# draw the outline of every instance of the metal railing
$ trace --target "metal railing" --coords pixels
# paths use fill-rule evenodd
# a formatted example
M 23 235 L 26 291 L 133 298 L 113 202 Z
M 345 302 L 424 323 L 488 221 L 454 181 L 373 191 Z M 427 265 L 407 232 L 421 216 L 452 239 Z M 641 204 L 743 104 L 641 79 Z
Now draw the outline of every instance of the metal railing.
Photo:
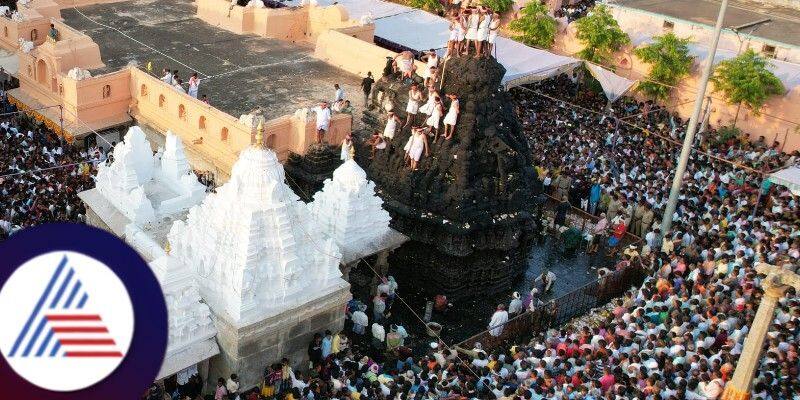
M 526 343 L 536 334 L 554 328 L 562 326 L 573 319 L 583 315 L 592 309 L 606 304 L 611 300 L 622 295 L 632 287 L 639 287 L 647 274 L 644 269 L 637 267 L 628 267 L 622 270 L 616 271 L 564 295 L 552 300 L 533 310 L 529 310 L 511 319 L 502 325 L 502 332 L 497 336 L 492 335 L 488 329 L 461 342 L 456 346 L 466 349 L 471 349 L 478 341 L 485 351 L 490 351 L 504 344 L 515 344 Z

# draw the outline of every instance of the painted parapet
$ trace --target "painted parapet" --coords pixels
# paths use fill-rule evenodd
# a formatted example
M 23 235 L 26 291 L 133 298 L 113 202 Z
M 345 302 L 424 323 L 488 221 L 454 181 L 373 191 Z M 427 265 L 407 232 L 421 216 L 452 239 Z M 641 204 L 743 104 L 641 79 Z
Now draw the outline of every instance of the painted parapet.
M 303 40 L 313 42 L 323 33 L 331 29 L 350 29 L 352 33 L 364 40 L 372 41 L 373 24 L 363 25 L 358 21 L 351 20 L 346 9 L 341 5 L 322 7 L 312 5 L 296 8 L 262 8 L 247 6 L 231 5 L 230 0 L 197 0 L 197 17 L 210 24 L 238 34 L 250 34 L 294 42 Z

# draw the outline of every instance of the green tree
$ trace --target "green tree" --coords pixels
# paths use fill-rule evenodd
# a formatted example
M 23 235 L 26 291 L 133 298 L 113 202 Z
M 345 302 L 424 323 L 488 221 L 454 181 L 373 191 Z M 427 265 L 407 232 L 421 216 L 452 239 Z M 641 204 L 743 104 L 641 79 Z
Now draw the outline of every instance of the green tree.
M 584 45 L 584 49 L 578 53 L 579 57 L 591 62 L 599 64 L 606 63 L 612 55 L 622 47 L 630 42 L 628 35 L 622 31 L 617 22 L 611 14 L 607 6 L 603 5 L 597 5 L 590 13 L 576 21 L 577 31 L 577 39 Z
M 554 42 L 557 29 L 557 22 L 547 14 L 548 10 L 544 5 L 537 1 L 532 1 L 525 6 L 520 12 L 521 16 L 509 24 L 509 28 L 517 33 L 513 38 L 528 45 L 541 48 L 549 49 Z
M 693 60 L 688 48 L 689 38 L 680 38 L 670 32 L 662 36 L 656 36 L 653 43 L 635 50 L 636 56 L 644 62 L 652 65 L 646 81 L 640 83 L 637 88 L 651 98 L 662 100 L 668 97 L 672 89 L 682 78 L 690 73 Z
M 720 62 L 715 71 L 712 80 L 715 92 L 722 92 L 730 104 L 743 104 L 756 115 L 760 114 L 760 109 L 770 96 L 784 93 L 785 89 L 782 83 L 768 68 L 769 64 L 766 59 L 755 53 L 751 48 L 736 57 Z
M 443 7 L 439 0 L 410 0 L 409 5 L 412 7 L 421 9 L 429 11 L 434 13 L 443 10 Z
M 509 10 L 514 1 L 515 0 L 483 0 L 483 4 L 492 10 L 496 12 L 503 13 Z

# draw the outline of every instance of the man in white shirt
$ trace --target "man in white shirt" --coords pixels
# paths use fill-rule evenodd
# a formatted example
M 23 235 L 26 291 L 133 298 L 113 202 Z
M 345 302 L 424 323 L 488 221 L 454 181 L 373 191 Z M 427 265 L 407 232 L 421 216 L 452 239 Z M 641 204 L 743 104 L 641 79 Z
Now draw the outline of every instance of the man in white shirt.
M 322 143 L 325 134 L 329 128 L 331 117 L 331 111 L 329 107 L 327 102 L 323 102 L 317 107 L 313 108 L 316 114 L 317 143 Z
M 170 70 L 165 68 L 163 71 L 164 73 L 163 77 L 160 79 L 164 82 L 170 85 L 173 85 L 173 74 Z
M 339 84 L 334 84 L 335 92 L 335 97 L 333 103 L 336 103 L 345 100 L 345 96 L 344 91 L 340 86 Z

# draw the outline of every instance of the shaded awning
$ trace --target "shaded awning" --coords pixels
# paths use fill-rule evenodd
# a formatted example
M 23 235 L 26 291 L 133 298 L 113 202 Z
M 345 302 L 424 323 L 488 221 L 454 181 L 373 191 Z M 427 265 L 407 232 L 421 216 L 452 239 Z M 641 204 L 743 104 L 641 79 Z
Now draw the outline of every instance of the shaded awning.
M 796 166 L 791 166 L 770 174 L 769 180 L 775 184 L 785 186 L 794 194 L 800 196 L 800 167 Z
M 612 103 L 625 94 L 629 89 L 635 85 L 636 81 L 619 76 L 610 71 L 595 64 L 584 62 L 588 70 L 601 85 L 604 92 L 608 100 Z

